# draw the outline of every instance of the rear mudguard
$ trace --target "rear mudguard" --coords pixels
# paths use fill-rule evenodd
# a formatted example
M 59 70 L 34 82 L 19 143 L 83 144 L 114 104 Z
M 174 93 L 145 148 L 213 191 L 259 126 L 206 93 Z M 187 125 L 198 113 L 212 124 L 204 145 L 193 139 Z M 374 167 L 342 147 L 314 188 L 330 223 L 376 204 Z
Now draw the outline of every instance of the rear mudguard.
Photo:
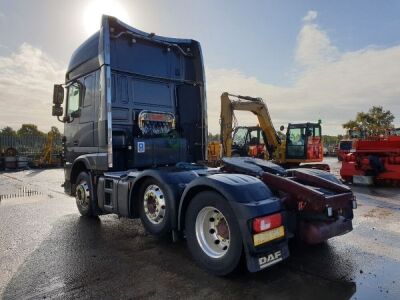
M 213 190 L 219 193 L 225 198 L 232 209 L 238 221 L 242 237 L 244 250 L 246 255 L 247 266 L 250 272 L 255 272 L 283 260 L 289 256 L 288 243 L 288 233 L 285 225 L 285 237 L 265 244 L 257 247 L 254 246 L 252 233 L 251 222 L 253 218 L 278 212 L 282 212 L 282 204 L 280 199 L 274 196 L 270 190 L 263 182 L 256 178 L 251 176 L 239 174 L 228 174 L 218 174 L 202 177 L 198 177 L 189 183 L 183 192 L 179 207 L 179 218 L 178 222 L 180 231 L 184 231 L 185 215 L 186 209 L 193 196 L 202 191 L 207 190 Z M 283 224 L 286 224 L 286 219 L 283 211 Z

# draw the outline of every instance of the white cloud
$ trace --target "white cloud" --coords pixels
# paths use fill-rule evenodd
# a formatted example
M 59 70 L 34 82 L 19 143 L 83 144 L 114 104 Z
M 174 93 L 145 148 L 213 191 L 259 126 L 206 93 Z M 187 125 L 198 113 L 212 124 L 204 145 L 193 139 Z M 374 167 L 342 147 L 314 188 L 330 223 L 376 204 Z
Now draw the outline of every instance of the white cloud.
M 306 15 L 307 16 L 304 16 L 302 20 L 306 22 L 313 21 L 317 18 L 318 14 L 317 11 L 311 10 L 309 10 Z
M 279 86 L 267 83 L 234 69 L 206 69 L 207 77 L 208 119 L 210 132 L 219 133 L 220 94 L 225 91 L 245 95 L 263 97 L 267 103 L 276 127 L 291 122 L 316 121 L 321 117 L 323 124 L 324 133 L 335 134 L 342 132 L 341 124 L 355 116 L 356 112 L 368 110 L 371 105 L 381 105 L 392 111 L 396 117 L 395 123 L 400 126 L 400 86 L 397 81 L 400 76 L 400 45 L 387 48 L 369 47 L 351 52 L 340 52 L 332 43 L 327 34 L 314 24 L 306 22 L 300 30 L 295 51 L 296 62 L 302 67 L 291 86 Z M 53 125 L 62 125 L 51 114 L 52 91 L 54 83 L 63 82 L 64 72 L 59 64 L 39 49 L 24 43 L 17 51 L 6 56 L 0 56 L 0 128 L 8 125 L 18 129 L 22 123 L 37 123 L 42 131 Z M 256 118 L 249 113 L 237 113 L 239 122 L 244 125 L 253 125 L 257 123 Z
M 52 94 L 53 84 L 63 81 L 64 73 L 57 63 L 40 50 L 24 42 L 16 52 L 12 53 L 8 56 L 0 56 L 0 128 L 6 126 L 10 126 L 16 129 L 20 127 L 22 123 L 36 123 L 41 130 L 47 130 L 53 125 L 58 125 L 56 119 L 51 116 Z
M 400 45 L 388 48 L 367 47 L 358 51 L 341 53 L 331 42 L 327 34 L 315 24 L 305 23 L 298 34 L 298 43 L 295 53 L 296 62 L 302 67 L 294 81 L 293 85 L 286 87 L 269 84 L 235 70 L 221 69 L 207 69 L 209 120 L 209 130 L 215 133 L 219 132 L 220 95 L 223 91 L 260 97 L 266 100 L 276 127 L 289 122 L 316 121 L 321 118 L 323 123 L 323 129 L 325 133 L 334 134 L 342 133 L 341 124 L 354 117 L 357 112 L 366 111 L 373 105 L 380 105 L 392 111 L 396 117 L 395 121 L 400 126 L 400 86 L 397 81 L 400 76 Z M 248 125 L 258 124 L 256 118 L 250 114 L 236 113 L 241 124 Z
M 308 23 L 303 26 L 298 35 L 297 40 L 297 48 L 295 54 L 296 62 L 303 66 L 313 66 L 318 65 L 324 63 L 333 61 L 338 58 L 339 52 L 337 48 L 333 46 L 327 34 L 316 25 L 317 24 Z

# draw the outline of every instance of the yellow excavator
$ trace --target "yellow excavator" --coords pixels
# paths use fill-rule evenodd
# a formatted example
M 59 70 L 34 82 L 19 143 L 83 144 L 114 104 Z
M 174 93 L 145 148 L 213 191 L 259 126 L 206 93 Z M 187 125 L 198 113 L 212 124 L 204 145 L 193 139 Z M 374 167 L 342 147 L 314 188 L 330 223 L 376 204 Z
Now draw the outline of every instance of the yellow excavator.
M 61 154 L 61 146 L 57 145 L 56 140 L 56 135 L 52 132 L 50 131 L 47 135 L 46 139 L 41 152 L 39 156 L 33 161 L 33 165 L 36 167 L 57 167 L 62 165 Z
M 221 132 L 222 156 L 251 156 L 260 157 L 260 151 L 264 159 L 272 160 L 277 163 L 284 166 L 297 166 L 303 163 L 315 163 L 322 162 L 323 158 L 323 147 L 321 133 L 321 123 L 289 123 L 286 134 L 279 135 L 273 125 L 267 106 L 262 98 L 256 98 L 247 96 L 235 95 L 224 92 L 221 96 Z M 247 127 L 234 127 L 235 118 L 234 113 L 235 109 L 237 111 L 249 111 L 255 114 L 258 119 L 259 126 Z M 325 165 L 314 165 L 316 166 L 315 167 L 324 169 Z M 284 130 L 283 125 L 280 130 Z

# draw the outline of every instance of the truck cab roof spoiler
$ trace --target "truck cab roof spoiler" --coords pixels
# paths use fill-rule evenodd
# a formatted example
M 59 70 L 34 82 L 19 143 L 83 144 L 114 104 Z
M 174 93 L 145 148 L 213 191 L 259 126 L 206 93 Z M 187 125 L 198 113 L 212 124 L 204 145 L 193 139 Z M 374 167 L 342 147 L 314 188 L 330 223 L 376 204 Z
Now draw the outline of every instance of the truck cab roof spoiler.
M 147 33 L 132 27 L 126 24 L 114 17 L 106 15 L 103 15 L 101 21 L 101 26 L 100 30 L 87 39 L 81 46 L 74 51 L 67 69 L 66 78 L 67 82 L 83 74 L 89 73 L 105 64 L 110 65 L 110 39 L 115 39 L 125 35 L 130 35 L 134 39 L 140 39 L 159 44 L 176 49 L 180 54 L 186 57 L 192 57 L 193 55 L 189 46 L 194 43 L 198 44 L 198 42 L 191 39 L 182 39 L 159 36 L 153 33 Z M 188 47 L 183 46 L 188 44 Z

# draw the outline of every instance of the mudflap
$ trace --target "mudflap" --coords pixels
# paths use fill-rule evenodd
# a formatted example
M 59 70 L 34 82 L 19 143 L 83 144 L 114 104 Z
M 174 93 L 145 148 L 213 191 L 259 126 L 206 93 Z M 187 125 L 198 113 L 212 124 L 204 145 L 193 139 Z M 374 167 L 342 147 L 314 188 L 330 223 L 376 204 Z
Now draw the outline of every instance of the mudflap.
M 262 253 L 253 254 L 249 253 L 247 247 L 245 247 L 247 267 L 250 272 L 256 272 L 260 271 L 280 262 L 289 257 L 289 250 L 287 240 L 285 240 L 277 244 L 269 246 L 262 251 Z

